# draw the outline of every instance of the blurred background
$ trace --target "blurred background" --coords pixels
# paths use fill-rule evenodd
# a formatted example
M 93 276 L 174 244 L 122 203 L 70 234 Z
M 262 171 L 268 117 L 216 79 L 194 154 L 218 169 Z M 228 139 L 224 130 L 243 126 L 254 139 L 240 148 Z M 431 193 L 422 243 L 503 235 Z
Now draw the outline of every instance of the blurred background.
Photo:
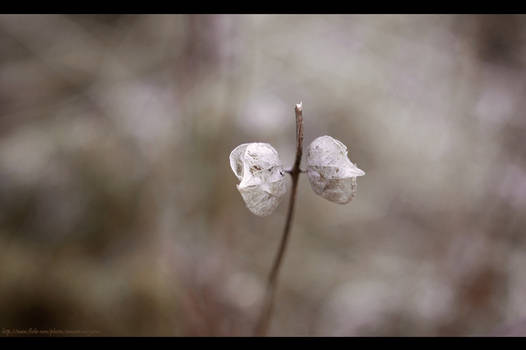
M 265 281 L 278 247 L 286 215 L 288 195 L 273 215 L 263 218 L 252 215 L 242 201 L 227 157 L 242 142 L 269 142 L 277 149 L 286 168 L 292 166 L 295 153 L 294 105 L 303 100 L 306 146 L 317 136 L 330 135 L 348 145 L 351 160 L 368 174 L 358 179 L 358 195 L 347 206 L 332 203 L 314 194 L 305 175 L 300 177 L 293 229 L 280 277 L 270 336 L 353 336 L 526 335 L 526 98 L 526 16 L 516 15 L 4 15 L 0 17 L 0 326 L 2 330 L 29 329 L 88 330 L 104 336 L 251 336 L 263 296 Z

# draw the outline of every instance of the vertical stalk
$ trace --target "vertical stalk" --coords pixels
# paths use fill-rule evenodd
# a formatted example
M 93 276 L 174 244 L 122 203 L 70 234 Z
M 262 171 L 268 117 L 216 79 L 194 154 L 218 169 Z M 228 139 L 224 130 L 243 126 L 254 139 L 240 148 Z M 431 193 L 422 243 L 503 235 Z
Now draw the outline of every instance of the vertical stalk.
M 302 102 L 295 105 L 296 127 L 296 155 L 294 164 L 292 169 L 287 172 L 291 175 L 292 181 L 292 187 L 287 216 L 285 225 L 280 245 L 267 281 L 266 293 L 261 314 L 254 332 L 255 336 L 265 336 L 268 330 L 272 314 L 279 272 L 280 270 L 290 234 L 295 205 L 298 180 L 301 172 L 300 165 L 302 156 L 303 144 L 303 127 Z

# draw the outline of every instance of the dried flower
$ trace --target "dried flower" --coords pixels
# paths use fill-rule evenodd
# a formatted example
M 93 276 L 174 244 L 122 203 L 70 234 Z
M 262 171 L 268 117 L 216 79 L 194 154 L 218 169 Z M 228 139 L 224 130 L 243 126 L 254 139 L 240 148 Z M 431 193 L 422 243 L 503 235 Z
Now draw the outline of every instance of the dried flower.
M 266 216 L 271 214 L 278 206 L 283 196 L 287 191 L 285 175 L 278 152 L 269 144 L 265 143 L 248 143 L 237 146 L 230 154 L 230 164 L 233 171 L 240 181 L 237 187 L 248 209 L 257 216 Z
M 339 141 L 329 136 L 321 136 L 314 140 L 309 146 L 307 150 L 307 173 L 311 186 L 315 193 L 330 201 L 341 204 L 345 204 L 351 201 L 356 192 L 356 177 L 365 175 L 365 172 L 360 169 L 354 164 L 350 160 L 347 155 L 347 147 Z

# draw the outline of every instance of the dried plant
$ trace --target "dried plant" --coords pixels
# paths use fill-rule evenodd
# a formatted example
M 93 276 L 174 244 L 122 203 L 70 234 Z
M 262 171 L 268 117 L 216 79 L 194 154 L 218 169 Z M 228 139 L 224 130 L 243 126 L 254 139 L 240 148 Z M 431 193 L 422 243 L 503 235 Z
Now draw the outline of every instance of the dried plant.
M 349 203 L 355 195 L 357 187 L 356 177 L 366 174 L 348 159 L 347 147 L 339 141 L 329 136 L 322 136 L 315 139 L 307 148 L 307 171 L 301 170 L 300 165 L 303 152 L 303 107 L 301 102 L 295 106 L 296 126 L 296 155 L 294 165 L 290 170 L 284 171 L 278 152 L 268 143 L 246 143 L 235 148 L 230 155 L 230 162 L 232 170 L 241 182 L 237 187 L 248 209 L 257 216 L 269 216 L 278 206 L 286 191 L 285 172 L 290 174 L 292 181 L 292 188 L 286 221 L 279 249 L 267 281 L 266 293 L 261 313 L 254 332 L 255 336 L 263 336 L 267 333 L 272 313 L 278 276 L 290 234 L 295 205 L 297 186 L 300 173 L 306 172 L 312 188 L 315 193 L 330 201 L 341 204 Z

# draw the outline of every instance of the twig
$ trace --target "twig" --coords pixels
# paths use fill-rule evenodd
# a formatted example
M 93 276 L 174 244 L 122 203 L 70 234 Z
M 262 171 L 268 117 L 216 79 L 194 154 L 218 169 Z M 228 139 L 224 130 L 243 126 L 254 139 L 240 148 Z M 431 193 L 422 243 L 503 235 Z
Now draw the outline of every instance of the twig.
M 271 271 L 268 278 L 265 298 L 262 311 L 254 332 L 256 336 L 265 336 L 269 326 L 273 308 L 275 292 L 277 285 L 277 279 L 287 245 L 294 212 L 297 186 L 300 172 L 305 172 L 300 169 L 300 165 L 302 156 L 303 142 L 303 127 L 302 102 L 295 105 L 296 127 L 296 158 L 292 169 L 287 171 L 291 176 L 292 180 L 292 187 L 285 227 L 283 233 L 279 249 L 274 261 Z

